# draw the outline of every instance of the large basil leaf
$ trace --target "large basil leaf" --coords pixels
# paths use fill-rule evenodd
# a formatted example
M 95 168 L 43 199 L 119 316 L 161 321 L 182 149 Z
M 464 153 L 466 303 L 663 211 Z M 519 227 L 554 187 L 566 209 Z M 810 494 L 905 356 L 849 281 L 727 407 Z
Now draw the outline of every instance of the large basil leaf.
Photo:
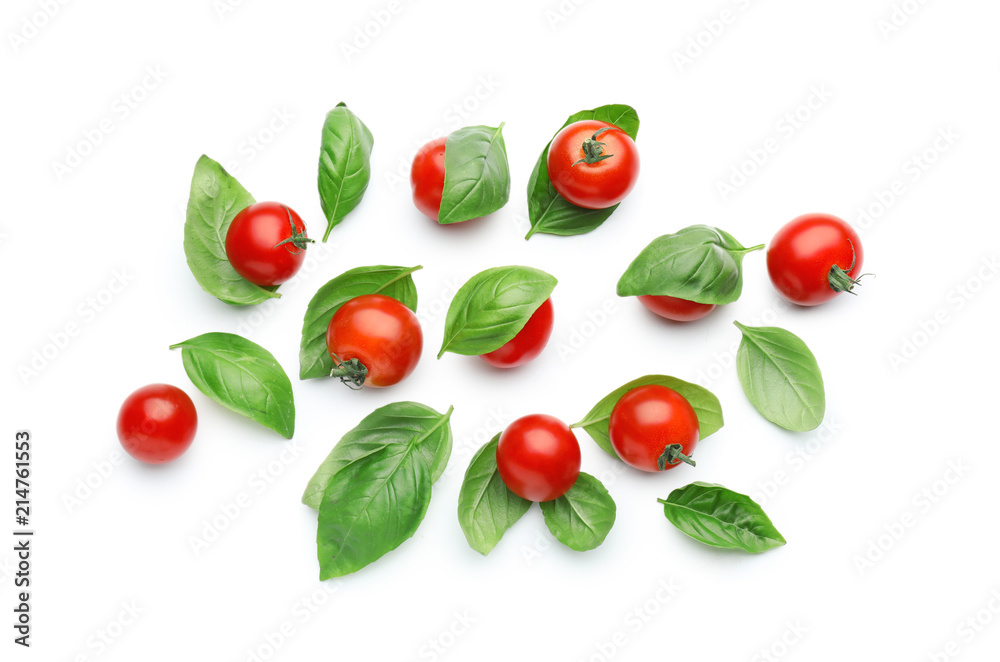
M 302 497 L 302 502 L 312 508 L 318 509 L 327 486 L 332 476 L 345 467 L 362 460 L 391 444 L 414 445 L 429 469 L 431 482 L 436 482 L 444 472 L 452 451 L 452 434 L 449 422 L 452 409 L 442 414 L 422 404 L 411 402 L 397 402 L 376 409 L 342 437 L 334 447 L 310 480 Z
M 369 184 L 371 173 L 370 157 L 373 146 L 373 137 L 367 126 L 342 102 L 326 114 L 322 132 L 318 176 L 318 188 L 323 212 L 327 220 L 327 227 L 323 236 L 323 242 L 327 240 L 332 229 L 359 204 Z
M 729 549 L 738 549 L 753 553 L 760 553 L 787 543 L 759 505 L 748 496 L 730 490 L 720 485 L 702 482 L 695 482 L 671 492 L 666 500 L 658 499 L 663 505 L 666 518 L 685 534 L 710 546 Z
M 726 304 L 738 300 L 742 289 L 742 262 L 744 254 L 764 248 L 763 243 L 747 249 L 729 234 L 719 229 L 704 225 L 696 225 L 657 238 L 640 252 L 621 277 L 617 285 L 618 296 L 664 295 L 707 304 Z
M 512 339 L 521 331 L 534 312 L 548 299 L 557 283 L 556 278 L 538 269 L 520 266 L 507 266 L 488 269 L 474 276 L 459 289 L 450 305 L 446 318 L 444 339 L 438 358 L 447 351 L 465 355 L 479 355 L 496 350 Z
M 226 254 L 225 239 L 231 222 L 238 213 L 255 202 L 249 192 L 217 162 L 202 154 L 197 162 L 193 174 L 184 230 L 184 248 L 189 268 L 199 284 L 205 291 L 226 303 L 237 305 L 257 304 L 270 298 L 281 297 L 271 288 L 262 288 L 241 277 L 231 265 Z
M 488 215 L 503 207 L 509 199 L 510 187 L 510 177 L 501 123 L 500 127 L 474 126 L 460 129 L 448 135 L 445 150 L 445 177 L 438 221 L 442 224 L 457 223 Z
M 460 490 L 458 504 L 458 516 L 461 527 L 471 548 L 484 555 L 488 554 L 500 540 L 506 531 L 518 521 L 528 510 L 532 502 L 522 498 L 510 490 L 501 479 L 497 466 L 496 455 L 499 433 L 493 439 L 482 447 L 473 457 L 467 470 Z
M 291 383 L 285 372 L 270 352 L 255 343 L 235 334 L 215 332 L 204 334 L 183 342 L 171 345 L 170 349 L 181 348 L 184 367 L 190 379 L 200 391 L 225 407 L 250 418 L 288 438 L 293 437 L 295 412 Z
M 403 402 L 389 405 L 373 412 L 337 444 L 346 447 L 333 461 L 329 457 L 320 471 L 334 469 L 325 479 L 325 487 L 319 506 L 317 545 L 321 580 L 341 576 L 355 571 L 378 559 L 413 535 L 423 518 L 430 500 L 435 472 L 440 473 L 450 452 L 451 433 L 447 428 L 451 410 L 443 416 L 421 405 Z
M 326 348 L 326 331 L 331 319 L 340 306 L 353 298 L 367 294 L 383 294 L 398 300 L 415 312 L 417 305 L 417 293 L 411 274 L 423 267 L 404 267 L 379 265 L 352 269 L 332 279 L 318 290 L 309 303 L 304 318 L 299 356 L 300 366 L 300 379 L 316 378 L 329 376 L 334 364 Z
M 593 210 L 576 206 L 561 197 L 551 185 L 546 164 L 551 139 L 537 160 L 528 182 L 528 210 L 531 227 L 525 238 L 529 239 L 535 233 L 543 233 L 567 236 L 590 232 L 602 224 L 614 211 L 618 205 L 603 209 Z M 635 141 L 639 127 L 639 120 L 636 111 L 629 106 L 620 104 L 613 104 L 579 112 L 570 116 L 559 130 L 572 123 L 583 120 L 599 120 L 619 127 Z
M 814 355 L 800 338 L 784 329 L 773 327 L 750 327 L 734 322 L 744 335 L 737 353 L 737 371 L 745 394 L 756 409 L 768 420 L 783 428 L 794 431 L 809 431 L 819 426 L 825 414 L 825 392 L 821 372 Z
M 555 538 L 565 545 L 576 551 L 588 551 L 602 544 L 614 524 L 616 513 L 615 503 L 602 483 L 596 478 L 581 471 L 575 484 L 564 496 L 540 504 L 546 524 Z
M 685 397 L 694 409 L 699 421 L 699 439 L 703 440 L 723 427 L 723 415 L 720 402 L 711 392 L 700 386 L 670 376 L 658 375 L 648 375 L 632 381 L 616 389 L 599 401 L 581 421 L 574 423 L 571 427 L 584 429 L 604 451 L 613 457 L 618 457 L 610 441 L 609 432 L 609 420 L 613 409 L 618 400 L 629 391 L 640 386 L 655 384 L 670 388 Z

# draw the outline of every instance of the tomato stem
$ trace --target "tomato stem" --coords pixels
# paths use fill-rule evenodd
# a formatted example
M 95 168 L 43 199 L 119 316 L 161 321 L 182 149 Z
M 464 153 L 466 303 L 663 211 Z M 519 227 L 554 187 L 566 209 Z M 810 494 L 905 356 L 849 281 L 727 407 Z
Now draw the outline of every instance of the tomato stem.
M 572 164 L 572 168 L 582 163 L 591 164 L 613 157 L 613 154 L 603 154 L 606 143 L 596 140 L 601 133 L 612 129 L 612 127 L 604 127 L 593 134 L 592 138 L 587 138 L 581 146 L 585 157 Z
M 683 453 L 681 444 L 675 443 L 667 445 L 663 452 L 660 456 L 657 461 L 658 468 L 662 471 L 666 469 L 667 464 L 674 465 L 682 461 L 696 467 L 695 460 Z
M 831 267 L 828 276 L 828 281 L 831 288 L 837 292 L 846 292 L 856 296 L 857 293 L 853 292 L 853 287 L 861 284 L 860 279 L 866 275 L 874 275 L 872 274 L 863 274 L 856 279 L 852 278 L 849 273 L 855 266 L 857 256 L 852 242 L 848 239 L 852 252 L 852 261 L 850 266 L 845 270 L 836 264 Z
M 367 367 L 362 364 L 359 359 L 355 358 L 345 362 L 335 354 L 331 355 L 337 362 L 330 374 L 331 377 L 339 377 L 341 381 L 353 390 L 358 390 L 363 387 L 368 373 Z
M 292 244 L 297 250 L 292 253 L 297 254 L 307 248 L 307 244 L 315 241 L 306 237 L 305 232 L 299 232 L 296 227 L 288 207 L 282 204 L 281 206 L 285 209 L 291 229 L 291 236 L 275 245 L 272 249 L 276 249 L 285 244 Z

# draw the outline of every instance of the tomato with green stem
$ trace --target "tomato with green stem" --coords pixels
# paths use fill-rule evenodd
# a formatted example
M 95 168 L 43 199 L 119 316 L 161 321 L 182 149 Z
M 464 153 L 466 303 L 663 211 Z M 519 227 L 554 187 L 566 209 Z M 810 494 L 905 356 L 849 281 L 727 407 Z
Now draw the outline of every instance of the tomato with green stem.
M 564 127 L 553 139 L 549 146 L 546 161 L 547 172 L 552 186 L 558 194 L 574 205 L 589 209 L 603 209 L 618 204 L 631 192 L 637 182 L 640 164 L 638 150 L 632 138 L 623 130 L 612 124 L 596 120 L 581 120 Z
M 661 385 L 651 384 L 631 389 L 617 401 L 609 418 L 609 435 L 612 446 L 620 458 L 627 464 L 642 471 L 653 472 L 668 470 L 682 462 L 695 466 L 695 461 L 690 457 L 699 439 L 700 431 L 697 414 L 686 398 L 676 391 Z
M 334 313 L 328 325 L 326 337 L 327 348 L 334 363 L 331 375 L 355 389 L 367 386 L 378 388 L 394 385 L 412 373 L 418 363 L 423 347 L 422 331 L 416 316 L 406 305 L 391 297 L 379 294 L 371 294 L 357 297 L 346 302 Z
M 414 204 L 423 214 L 436 221 L 439 219 L 439 213 L 442 200 L 445 177 L 445 148 L 447 140 L 446 136 L 432 140 L 424 145 L 417 153 L 412 163 L 410 179 Z
M 183 390 L 168 384 L 156 383 L 139 388 L 128 396 L 120 407 L 116 427 L 117 435 L 122 446 L 129 455 L 142 462 L 152 464 L 160 464 L 172 461 L 181 455 L 190 447 L 197 429 L 197 413 L 192 400 Z
M 575 484 L 580 472 L 581 456 L 579 444 L 571 429 L 557 418 L 541 413 L 518 418 L 501 433 L 497 448 L 497 465 L 500 476 L 506 486 L 517 495 L 527 500 L 540 502 L 549 501 L 561 497 Z
M 504 368 L 511 368 L 520 366 L 533 360 L 543 351 L 551 335 L 553 326 L 553 307 L 550 298 L 542 303 L 515 337 L 496 350 L 479 356 L 493 367 Z
M 298 272 L 305 258 L 306 247 L 312 240 L 307 237 L 304 224 L 300 216 L 291 208 L 276 202 L 257 202 L 240 211 L 231 221 L 225 240 L 226 255 L 236 272 L 245 279 L 261 287 L 273 287 L 285 282 Z

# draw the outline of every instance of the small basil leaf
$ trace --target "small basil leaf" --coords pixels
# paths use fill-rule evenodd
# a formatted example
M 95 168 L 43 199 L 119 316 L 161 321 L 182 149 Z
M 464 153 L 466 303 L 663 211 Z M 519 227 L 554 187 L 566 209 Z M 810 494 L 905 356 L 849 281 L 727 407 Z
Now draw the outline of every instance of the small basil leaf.
M 397 402 L 379 408 L 367 416 L 354 428 L 345 434 L 322 463 L 308 483 L 301 502 L 317 510 L 332 476 L 344 468 L 356 462 L 361 461 L 390 444 L 414 445 L 429 469 L 431 482 L 436 482 L 442 474 L 451 455 L 452 443 L 452 434 L 449 422 L 452 410 L 442 414 L 422 404 L 411 402 Z
M 193 174 L 184 230 L 184 249 L 189 268 L 199 284 L 205 291 L 226 303 L 236 305 L 248 305 L 260 303 L 270 298 L 281 297 L 271 288 L 262 288 L 245 279 L 236 272 L 226 256 L 225 239 L 230 223 L 238 213 L 256 201 L 220 164 L 203 154 L 197 162 Z
M 181 348 L 184 367 L 190 379 L 200 391 L 225 407 L 250 418 L 288 438 L 293 437 L 295 412 L 292 388 L 288 377 L 271 353 L 255 343 L 235 334 L 225 333 L 207 333 L 183 342 L 171 345 L 170 349 Z
M 542 233 L 566 236 L 587 233 L 601 225 L 614 211 L 618 205 L 603 209 L 593 210 L 576 206 L 561 197 L 551 185 L 546 164 L 551 139 L 538 158 L 530 176 L 528 186 L 528 209 L 531 228 L 525 238 L 528 239 L 536 233 Z M 639 120 L 636 111 L 629 106 L 621 104 L 613 104 L 579 112 L 570 116 L 559 130 L 575 122 L 583 120 L 599 120 L 619 127 L 635 141 L 639 127 Z
M 510 187 L 510 177 L 501 123 L 500 127 L 474 126 L 460 129 L 448 135 L 445 150 L 445 177 L 438 221 L 442 224 L 457 223 L 488 215 L 503 207 L 509 199 Z
M 498 433 L 493 439 L 482 447 L 473 457 L 467 470 L 460 490 L 458 504 L 458 516 L 461 527 L 470 547 L 485 556 L 495 547 L 506 531 L 518 521 L 528 510 L 532 502 L 513 493 L 502 481 L 497 467 L 496 454 L 499 437 Z
M 323 212 L 327 220 L 327 227 L 323 236 L 324 243 L 335 225 L 358 206 L 369 184 L 371 173 L 370 157 L 373 146 L 373 137 L 367 126 L 342 102 L 326 114 L 322 131 L 318 175 L 318 188 Z
M 564 496 L 540 504 L 546 524 L 555 538 L 565 545 L 576 551 L 588 551 L 602 544 L 614 524 L 616 513 L 615 503 L 602 483 L 596 478 L 582 471 L 575 484 Z
M 657 500 L 663 504 L 666 518 L 683 533 L 710 546 L 729 549 L 738 549 L 753 553 L 760 553 L 787 543 L 759 505 L 748 496 L 732 491 L 720 485 L 701 482 L 695 482 L 671 492 L 667 499 Z
M 673 377 L 661 375 L 648 375 L 632 381 L 613 391 L 598 402 L 580 422 L 574 423 L 572 427 L 583 428 L 603 450 L 613 457 L 618 457 L 611 443 L 609 433 L 609 420 L 613 409 L 618 400 L 629 391 L 640 386 L 655 384 L 664 386 L 677 392 L 687 399 L 696 413 L 699 421 L 699 439 L 703 440 L 723 427 L 724 421 L 720 402 L 711 392 L 700 386 Z
M 737 369 L 740 381 L 746 396 L 763 417 L 782 428 L 794 431 L 809 431 L 819 426 L 825 414 L 825 391 L 820 369 L 813 354 L 801 339 L 788 331 L 777 327 L 749 327 L 733 322 L 744 334 L 737 355 Z
M 447 351 L 465 355 L 479 355 L 496 350 L 512 339 L 525 325 L 532 315 L 550 296 L 557 282 L 556 278 L 538 269 L 520 266 L 507 266 L 488 269 L 474 276 L 459 289 L 450 305 L 446 318 L 444 339 L 438 358 Z
M 300 367 L 300 379 L 309 379 L 329 376 L 334 364 L 326 348 L 326 331 L 331 319 L 340 306 L 355 297 L 367 294 L 383 294 L 398 300 L 415 312 L 417 305 L 417 293 L 411 274 L 423 267 L 404 267 L 379 265 L 352 269 L 331 280 L 319 289 L 308 304 L 303 323 L 299 357 Z
M 640 252 L 619 280 L 617 290 L 618 296 L 664 295 L 707 304 L 726 304 L 738 300 L 742 289 L 742 261 L 745 254 L 763 248 L 763 244 L 746 249 L 729 234 L 717 228 L 703 225 L 694 225 L 656 239 Z

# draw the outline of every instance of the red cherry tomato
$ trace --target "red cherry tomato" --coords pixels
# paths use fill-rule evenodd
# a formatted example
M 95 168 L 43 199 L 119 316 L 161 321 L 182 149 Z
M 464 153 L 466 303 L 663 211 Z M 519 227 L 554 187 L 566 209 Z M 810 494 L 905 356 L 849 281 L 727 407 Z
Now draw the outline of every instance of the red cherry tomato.
M 327 347 L 335 366 L 332 374 L 356 388 L 366 385 L 377 388 L 394 385 L 412 373 L 419 360 L 423 345 L 422 331 L 419 322 L 413 312 L 402 303 L 391 297 L 378 294 L 358 296 L 343 304 L 332 317 L 327 330 Z
M 411 185 L 414 203 L 418 210 L 433 220 L 438 221 L 445 177 L 445 148 L 447 137 L 441 137 L 427 143 L 420 149 L 414 159 L 411 169 Z
M 151 384 L 138 389 L 127 397 L 120 408 L 117 420 L 117 434 L 121 444 L 127 453 L 136 459 L 146 463 L 159 464 L 171 461 L 183 454 L 192 443 L 197 429 L 197 414 L 193 402 L 183 390 L 168 384 Z
M 479 356 L 493 367 L 510 368 L 519 366 L 529 362 L 537 357 L 545 347 L 551 335 L 553 324 L 553 307 L 550 299 L 546 299 L 532 315 L 519 333 L 512 339 L 496 350 Z
M 674 297 L 662 295 L 642 295 L 637 298 L 647 309 L 664 318 L 679 322 L 695 321 L 708 315 L 717 306 L 713 304 L 705 304 Z
M 575 483 L 580 472 L 581 455 L 578 441 L 569 427 L 557 418 L 541 414 L 534 414 L 517 419 L 504 430 L 499 439 L 497 450 L 497 465 L 502 480 L 511 491 L 525 499 L 541 502 L 555 499 L 565 494 Z
M 864 256 L 860 238 L 853 228 L 840 218 L 827 214 L 814 213 L 797 217 L 784 226 L 776 233 L 767 250 L 767 267 L 772 284 L 784 298 L 791 302 L 805 306 L 818 305 L 835 297 L 842 291 L 850 292 L 859 279 Z
M 688 401 L 678 392 L 663 386 L 654 384 L 634 388 L 621 397 L 612 410 L 609 425 L 610 440 L 619 457 L 627 464 L 643 471 L 654 472 L 672 468 L 682 461 L 694 464 L 690 457 L 699 439 L 699 425 L 697 415 Z
M 246 207 L 235 216 L 228 229 L 225 244 L 226 254 L 233 267 L 244 279 L 263 287 L 276 286 L 290 279 L 300 268 L 304 260 L 307 243 L 313 241 L 307 238 L 302 220 L 295 211 L 284 205 L 274 202 L 259 202 Z
M 596 120 L 582 120 L 564 127 L 553 139 L 549 147 L 547 159 L 547 171 L 552 185 L 556 192 L 572 204 L 589 209 L 603 209 L 621 202 L 634 188 L 639 172 L 639 157 L 637 148 L 631 137 L 617 126 Z

